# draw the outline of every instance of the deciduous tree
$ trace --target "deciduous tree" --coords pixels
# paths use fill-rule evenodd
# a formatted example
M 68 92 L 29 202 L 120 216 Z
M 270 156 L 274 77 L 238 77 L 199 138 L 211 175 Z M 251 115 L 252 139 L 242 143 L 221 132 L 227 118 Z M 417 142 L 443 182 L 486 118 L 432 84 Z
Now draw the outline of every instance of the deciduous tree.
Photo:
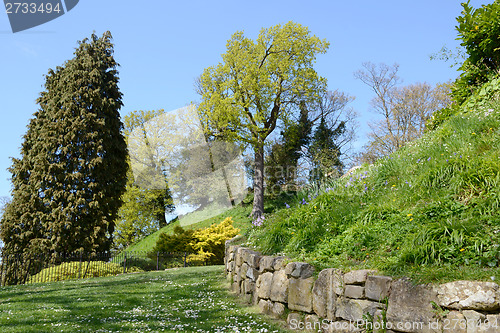
M 326 52 L 329 43 L 311 34 L 306 26 L 290 22 L 282 26 L 278 25 L 267 29 L 262 29 L 257 39 L 254 41 L 244 36 L 243 32 L 236 32 L 227 43 L 227 50 L 222 56 L 222 62 L 215 66 L 205 69 L 198 81 L 198 91 L 202 98 L 199 109 L 201 119 L 206 131 L 216 136 L 221 135 L 228 140 L 237 141 L 250 145 L 254 151 L 254 203 L 252 215 L 257 218 L 263 214 L 264 179 L 264 145 L 266 140 L 275 129 L 279 119 L 281 119 L 302 100 L 312 100 L 318 97 L 318 93 L 326 89 L 326 81 L 317 74 L 313 67 L 317 55 Z
M 384 64 L 376 65 L 369 63 L 363 64 L 364 70 L 356 71 L 355 76 L 370 87 L 375 94 L 371 103 L 373 111 L 380 115 L 381 119 L 369 124 L 371 130 L 368 134 L 369 141 L 358 159 L 362 162 L 373 163 L 376 159 L 394 152 L 407 143 L 421 136 L 424 132 L 426 122 L 431 116 L 433 112 L 443 108 L 450 104 L 450 84 L 441 84 L 433 87 L 426 83 L 418 83 L 399 87 L 400 80 L 397 74 L 399 65 L 388 66 Z

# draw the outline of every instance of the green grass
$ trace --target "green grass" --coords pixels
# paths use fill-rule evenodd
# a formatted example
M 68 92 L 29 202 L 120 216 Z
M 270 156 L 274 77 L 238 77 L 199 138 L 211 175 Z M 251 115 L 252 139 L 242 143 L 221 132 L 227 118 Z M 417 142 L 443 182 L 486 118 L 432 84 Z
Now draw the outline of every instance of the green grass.
M 186 229 L 198 229 L 208 227 L 215 223 L 219 223 L 227 217 L 232 217 L 234 222 L 233 227 L 240 229 L 240 234 L 245 235 L 252 227 L 252 219 L 249 217 L 252 210 L 252 206 L 253 194 L 249 194 L 245 200 L 241 203 L 232 208 L 212 217 L 206 218 L 207 215 L 212 215 L 214 211 L 202 212 L 193 212 L 186 215 L 179 221 L 177 220 L 130 246 L 125 250 L 126 252 L 141 251 L 150 252 L 154 247 L 161 233 L 173 234 L 174 227 L 179 225 Z M 283 194 L 281 196 L 275 197 L 267 197 L 265 201 L 265 214 L 271 214 L 280 208 L 284 206 L 284 202 L 294 200 L 291 195 Z
M 159 272 L 128 274 L 115 277 L 89 279 L 85 280 L 4 287 L 0 288 L 0 326 L 2 332 L 178 332 L 223 332 L 287 332 L 280 323 L 269 318 L 258 315 L 255 307 L 244 306 L 228 293 L 228 284 L 224 279 L 222 266 L 199 267 L 175 269 Z
M 346 269 L 371 268 L 396 276 L 406 275 L 425 282 L 457 279 L 500 280 L 500 102 L 491 101 L 479 107 L 465 110 L 450 119 L 436 130 L 409 144 L 390 156 L 380 160 L 372 166 L 364 166 L 353 174 L 301 193 L 290 209 L 282 209 L 266 220 L 262 228 L 255 228 L 249 238 L 249 242 L 266 254 L 283 253 L 295 259 L 308 261 L 319 268 L 338 267 Z M 308 204 L 299 203 L 303 198 Z

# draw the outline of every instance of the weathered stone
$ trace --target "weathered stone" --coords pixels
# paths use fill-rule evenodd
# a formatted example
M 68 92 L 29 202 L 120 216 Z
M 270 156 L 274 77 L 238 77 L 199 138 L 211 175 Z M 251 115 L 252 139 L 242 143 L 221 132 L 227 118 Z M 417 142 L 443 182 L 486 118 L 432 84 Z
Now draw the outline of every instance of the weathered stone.
M 340 299 L 337 303 L 336 312 L 336 316 L 345 320 L 352 321 L 360 321 L 364 319 L 363 316 L 367 314 L 373 316 L 377 310 L 383 307 L 381 303 L 366 300 L 354 299 Z
M 267 272 L 260 275 L 257 280 L 256 287 L 256 292 L 259 298 L 264 299 L 269 299 L 270 297 L 273 274 L 269 272 Z
M 303 323 L 303 315 L 295 312 L 292 312 L 288 314 L 287 319 L 287 324 L 289 329 L 295 330 L 299 329 L 301 323 L 302 325 Z
M 347 285 L 346 284 L 344 293 L 345 297 L 357 299 L 361 299 L 364 298 L 365 290 L 366 289 L 362 286 L 354 285 Z
M 243 263 L 242 257 L 242 253 L 244 249 L 244 248 L 239 247 L 236 249 L 235 256 L 235 260 L 236 266 L 242 267 L 241 266 Z
M 242 293 L 245 294 L 251 294 L 255 292 L 256 284 L 256 283 L 249 280 L 244 280 L 242 283 Z
M 332 269 L 331 283 L 333 288 L 333 290 L 337 296 L 342 296 L 344 293 L 344 280 L 342 271 L 339 269 Z
M 366 280 L 368 275 L 373 275 L 377 272 L 373 270 L 355 270 L 344 274 L 344 282 L 346 285 L 349 284 L 364 284 Z
M 227 261 L 234 261 L 235 259 L 235 254 L 234 252 L 230 252 L 228 255 L 228 257 Z
M 459 281 L 446 283 L 439 286 L 438 291 L 438 295 L 439 305 L 448 308 L 460 310 L 470 309 L 475 310 L 492 311 L 500 308 L 500 301 L 499 288 L 498 284 L 491 282 Z
M 261 313 L 267 314 L 271 314 L 272 308 L 272 302 L 268 300 L 261 299 L 258 304 L 258 306 L 260 309 Z
M 458 311 L 450 311 L 446 316 L 446 317 L 443 321 L 443 332 L 446 333 L 467 333 L 467 329 L 466 320 L 464 315 Z
M 259 271 L 256 269 L 250 266 L 246 272 L 246 277 L 250 280 L 254 282 L 256 281 L 259 275 Z
M 270 272 L 274 271 L 273 265 L 274 263 L 275 258 L 270 256 L 264 256 L 260 258 L 259 269 L 260 272 Z
M 235 269 L 235 261 L 231 261 L 227 263 L 227 271 L 229 272 L 233 272 Z
M 237 293 L 235 294 L 240 294 L 241 290 L 240 286 L 240 282 L 238 281 L 236 281 L 232 283 L 231 288 L 232 292 Z
M 307 263 L 299 262 L 292 262 L 288 264 L 287 264 L 285 268 L 285 273 L 286 271 L 287 276 L 291 277 L 298 278 L 306 279 L 312 276 L 314 272 L 314 267 Z
M 291 275 L 293 271 L 294 271 L 296 266 L 296 262 L 292 262 L 288 263 L 285 267 L 285 272 L 288 277 L 292 277 Z
M 284 304 L 279 302 L 274 302 L 272 308 L 272 315 L 276 318 L 282 318 L 285 313 L 285 310 L 286 308 Z
M 481 332 L 481 324 L 485 321 L 486 317 L 485 315 L 476 311 L 472 310 L 463 310 L 462 313 L 466 321 L 467 325 L 467 333 L 477 333 Z
M 244 259 L 245 259 L 245 262 L 247 262 L 249 266 L 258 269 L 259 267 L 259 265 L 261 257 L 258 253 L 254 252 L 250 252 Z
M 273 273 L 272 282 L 270 294 L 270 298 L 272 301 L 286 303 L 288 302 L 288 296 L 289 280 L 283 269 L 279 271 Z
M 325 269 L 320 272 L 314 284 L 312 292 L 313 302 L 313 309 L 316 314 L 322 318 L 334 319 L 335 313 L 335 299 L 336 299 L 332 282 L 332 277 L 333 269 Z
M 305 327 L 306 330 L 309 331 L 314 332 L 318 332 L 321 328 L 321 322 L 317 315 L 309 314 L 311 315 L 306 315 L 304 319 Z
M 289 279 L 288 307 L 289 309 L 294 310 L 310 313 L 312 312 L 312 288 L 315 278 L 311 277 L 306 279 L 299 279 L 293 278 Z
M 284 257 L 277 257 L 274 259 L 273 266 L 274 271 L 277 271 L 285 268 L 286 264 L 286 258 Z
M 239 274 L 241 278 L 241 280 L 245 279 L 246 277 L 247 272 L 249 268 L 248 264 L 245 262 L 244 261 L 240 269 L 240 274 Z
M 413 285 L 409 280 L 404 278 L 392 282 L 392 285 L 387 312 L 387 320 L 393 328 L 399 327 L 396 330 L 404 332 L 439 332 L 430 324 L 436 322 L 435 313 L 432 306 L 432 302 L 437 302 L 437 293 L 432 287 L 425 285 Z M 418 326 L 420 323 L 422 327 Z
M 371 275 L 367 277 L 365 285 L 365 292 L 366 298 L 380 302 L 389 296 L 392 281 L 392 277 L 384 276 Z
M 487 317 L 485 322 L 483 325 L 483 331 L 480 332 L 491 333 L 496 333 L 500 332 L 500 314 L 491 315 L 493 314 L 491 314 L 486 316 Z

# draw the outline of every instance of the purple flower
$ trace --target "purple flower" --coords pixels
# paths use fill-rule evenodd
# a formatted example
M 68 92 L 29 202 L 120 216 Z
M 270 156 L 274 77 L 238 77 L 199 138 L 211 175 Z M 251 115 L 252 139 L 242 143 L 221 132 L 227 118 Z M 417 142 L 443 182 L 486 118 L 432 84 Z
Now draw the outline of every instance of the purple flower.
M 418 164 L 420 161 L 420 159 L 418 159 L 417 162 Z
M 285 202 L 285 206 L 287 209 L 291 207 Z
M 430 157 L 426 160 L 429 161 L 431 160 L 431 157 Z
M 306 205 L 307 203 L 305 199 L 306 198 L 303 198 L 301 203 L 302 205 Z
M 262 226 L 263 223 L 265 219 L 265 218 L 263 215 L 261 216 L 252 222 L 253 225 L 258 227 Z

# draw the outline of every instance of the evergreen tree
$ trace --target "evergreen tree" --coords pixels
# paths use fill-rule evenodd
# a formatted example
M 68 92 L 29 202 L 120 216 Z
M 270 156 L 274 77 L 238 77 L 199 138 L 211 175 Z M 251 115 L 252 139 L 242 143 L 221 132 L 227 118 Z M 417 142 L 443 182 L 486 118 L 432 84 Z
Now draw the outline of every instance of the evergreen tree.
M 21 148 L 21 157 L 13 160 L 11 169 L 13 186 L 11 203 L 7 205 L 0 227 L 5 252 L 22 254 L 37 253 L 41 251 L 60 252 L 71 252 L 80 250 L 92 252 L 108 251 L 111 247 L 115 221 L 125 188 L 127 168 L 127 149 L 123 134 L 119 111 L 122 105 L 122 95 L 118 87 L 118 65 L 113 57 L 113 47 L 111 34 L 107 32 L 100 38 L 93 33 L 90 39 L 80 41 L 73 58 L 54 70 L 50 69 L 46 76 L 45 89 L 38 99 L 39 109 L 31 120 Z
M 321 117 L 320 123 L 315 131 L 309 147 L 309 156 L 312 163 L 312 168 L 310 174 L 310 181 L 319 184 L 325 178 L 331 176 L 336 176 L 340 175 L 343 167 L 343 164 L 340 159 L 341 152 L 335 140 L 345 132 L 346 128 L 345 122 L 341 121 L 336 128 L 332 129 L 327 126 L 325 118 Z
M 313 124 L 308 117 L 308 111 L 304 102 L 300 102 L 300 115 L 298 121 L 286 127 L 281 133 L 281 137 L 279 141 L 273 144 L 266 160 L 266 184 L 268 189 L 272 191 L 278 186 L 281 190 L 284 186 L 291 185 L 295 185 L 297 176 L 298 162 L 303 155 L 302 148 L 308 145 Z

